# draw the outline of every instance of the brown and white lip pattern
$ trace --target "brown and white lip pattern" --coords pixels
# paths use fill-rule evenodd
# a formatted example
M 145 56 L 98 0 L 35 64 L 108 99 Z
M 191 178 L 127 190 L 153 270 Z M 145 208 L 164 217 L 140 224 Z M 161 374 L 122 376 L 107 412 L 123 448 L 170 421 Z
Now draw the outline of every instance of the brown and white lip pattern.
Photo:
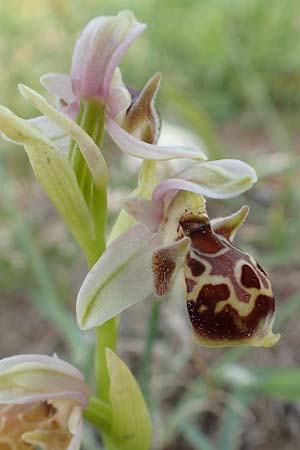
M 182 217 L 180 223 L 184 236 L 188 236 L 191 240 L 191 246 L 185 261 L 184 270 L 187 298 L 187 309 L 196 337 L 205 346 L 232 346 L 244 344 L 269 347 L 275 344 L 279 340 L 280 335 L 273 335 L 272 326 L 274 319 L 275 303 L 270 281 L 266 273 L 253 257 L 238 248 L 231 242 L 236 230 L 243 221 L 233 220 L 233 216 L 213 227 L 206 214 L 197 216 Z

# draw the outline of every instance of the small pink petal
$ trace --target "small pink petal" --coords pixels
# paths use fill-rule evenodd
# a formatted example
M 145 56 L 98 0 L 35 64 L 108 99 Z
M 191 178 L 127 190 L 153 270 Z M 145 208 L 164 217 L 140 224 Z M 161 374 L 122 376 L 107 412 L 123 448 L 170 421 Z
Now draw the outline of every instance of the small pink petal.
M 82 441 L 83 423 L 82 418 L 80 418 L 77 430 L 70 443 L 67 449 L 68 450 L 78 450 L 80 449 L 81 439 Z
M 152 160 L 167 160 L 179 158 L 206 159 L 206 157 L 197 146 L 177 146 L 169 147 L 154 145 L 141 141 L 121 128 L 114 120 L 107 115 L 106 118 L 106 124 L 107 130 L 113 140 L 120 150 L 132 156 L 143 159 Z
M 118 87 L 111 90 L 108 99 L 107 97 L 106 105 L 108 112 L 112 118 L 113 117 L 118 113 L 126 111 L 127 109 L 130 105 L 130 97 L 128 97 L 125 93 L 125 89 L 127 88 Z
M 139 222 L 145 225 L 150 231 L 154 233 L 158 231 L 163 215 L 163 203 L 159 201 L 142 199 L 143 198 L 129 198 L 122 205 L 125 210 L 134 218 Z
M 121 112 L 125 112 L 130 105 L 131 101 L 131 96 L 129 91 L 123 82 L 121 72 L 119 68 L 116 68 L 115 72 L 114 72 L 112 80 L 111 87 L 109 94 L 105 101 L 107 109 L 107 113 L 112 117 Z
M 49 73 L 44 75 L 40 78 L 40 82 L 42 86 L 55 95 L 60 99 L 64 100 L 68 104 L 72 103 L 76 100 L 75 95 L 72 88 L 71 80 L 70 76 L 65 74 L 59 73 Z

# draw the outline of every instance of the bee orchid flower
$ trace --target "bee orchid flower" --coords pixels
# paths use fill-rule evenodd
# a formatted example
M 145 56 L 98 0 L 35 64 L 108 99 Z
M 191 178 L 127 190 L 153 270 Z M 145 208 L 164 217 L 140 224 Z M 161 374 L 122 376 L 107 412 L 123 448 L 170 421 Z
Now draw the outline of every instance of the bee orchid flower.
M 189 158 L 205 160 L 207 156 L 196 146 L 176 146 L 168 147 L 156 145 L 152 142 L 142 141 L 132 131 L 138 121 L 143 119 L 143 105 L 136 105 L 144 100 L 143 96 L 137 99 L 130 92 L 123 82 L 121 72 L 118 66 L 120 60 L 129 47 L 145 29 L 147 25 L 138 22 L 131 11 L 122 11 L 116 16 L 98 17 L 89 22 L 78 39 L 74 49 L 70 75 L 58 73 L 50 73 L 41 77 L 41 84 L 59 99 L 60 110 L 74 120 L 79 113 L 81 101 L 104 106 L 106 127 L 110 136 L 120 150 L 135 157 L 152 160 L 166 160 L 176 158 Z M 57 144 L 66 149 L 66 141 L 63 127 L 55 117 L 40 109 L 45 116 L 41 116 L 32 120 L 45 135 L 55 140 Z M 146 85 L 142 92 L 149 91 L 155 94 L 159 85 L 160 77 L 156 75 Z M 37 107 L 33 97 L 27 95 L 28 99 Z M 132 115 L 132 105 L 135 105 L 135 113 Z M 125 115 L 130 110 L 131 119 Z M 21 88 L 21 93 L 26 96 L 25 92 Z
M 280 337 L 272 333 L 271 329 L 274 316 L 274 300 L 269 280 L 262 268 L 248 255 L 234 246 L 231 240 L 247 214 L 247 208 L 243 208 L 235 214 L 226 218 L 209 221 L 203 196 L 214 198 L 230 198 L 250 188 L 256 180 L 255 171 L 245 163 L 235 160 L 220 160 L 198 164 L 155 186 L 151 200 L 129 198 L 123 207 L 140 223 L 129 230 L 110 245 L 85 278 L 77 297 L 77 317 L 80 328 L 87 329 L 100 325 L 130 306 L 145 299 L 164 296 L 170 292 L 180 269 L 184 268 L 186 287 L 186 298 L 189 315 L 196 335 L 202 344 L 212 346 L 236 345 L 243 343 L 268 346 L 273 345 Z
M 62 450 L 79 450 L 82 432 L 82 409 L 86 407 L 89 394 L 89 390 L 83 379 L 83 375 L 73 366 L 55 357 L 39 355 L 18 355 L 0 360 L 0 448 L 9 450 L 26 448 L 31 449 L 40 448 L 44 450 L 52 450 L 58 448 Z

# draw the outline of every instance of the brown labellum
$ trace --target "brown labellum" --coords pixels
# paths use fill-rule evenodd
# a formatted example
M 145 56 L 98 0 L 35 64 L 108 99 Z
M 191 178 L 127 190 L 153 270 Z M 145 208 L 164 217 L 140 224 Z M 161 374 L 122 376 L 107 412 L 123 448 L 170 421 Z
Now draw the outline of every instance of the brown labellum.
M 187 291 L 187 307 L 190 319 L 196 336 L 203 345 L 210 346 L 231 346 L 243 344 L 268 347 L 274 345 L 281 336 L 272 333 L 275 304 L 270 282 L 266 274 L 259 264 L 251 256 L 234 246 L 231 241 L 237 229 L 241 224 L 248 210 L 244 207 L 237 213 L 227 218 L 215 220 L 211 224 L 206 214 L 196 215 L 190 214 L 182 217 L 180 223 L 183 234 L 191 239 L 191 246 L 186 258 L 184 269 Z

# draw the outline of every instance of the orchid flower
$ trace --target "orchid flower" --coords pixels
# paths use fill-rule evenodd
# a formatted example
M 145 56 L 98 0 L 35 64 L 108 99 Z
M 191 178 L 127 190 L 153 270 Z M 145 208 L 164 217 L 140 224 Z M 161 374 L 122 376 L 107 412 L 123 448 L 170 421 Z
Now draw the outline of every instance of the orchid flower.
M 73 54 L 70 75 L 58 73 L 50 73 L 41 77 L 41 83 L 46 89 L 60 100 L 61 110 L 74 120 L 79 113 L 81 101 L 98 104 L 105 107 L 105 114 L 106 128 L 111 138 L 122 151 L 138 158 L 156 160 L 166 160 L 176 158 L 192 158 L 202 160 L 207 158 L 197 146 L 177 146 L 167 147 L 154 145 L 152 139 L 140 140 L 140 136 L 135 133 L 139 121 L 142 121 L 145 112 L 142 107 L 143 95 L 154 87 L 152 94 L 153 98 L 159 86 L 160 77 L 156 75 L 145 87 L 139 96 L 132 96 L 122 81 L 121 71 L 118 67 L 120 60 L 129 47 L 145 29 L 147 25 L 138 22 L 131 11 L 122 11 L 116 16 L 99 17 L 92 20 L 85 28 L 76 43 Z M 58 145 L 65 149 L 68 142 L 60 123 L 48 115 L 50 122 L 46 117 L 42 116 L 32 120 L 40 129 L 45 134 L 55 140 Z M 135 113 L 132 112 L 132 107 L 135 103 Z M 129 115 L 126 119 L 126 113 L 131 110 Z
M 227 198 L 237 195 L 251 187 L 256 180 L 255 171 L 245 163 L 235 160 L 221 160 L 213 162 L 200 163 L 157 185 L 153 192 L 151 200 L 129 198 L 124 207 L 140 224 L 133 227 L 110 245 L 85 278 L 77 297 L 77 319 L 81 329 L 88 329 L 102 324 L 130 306 L 145 299 L 164 296 L 170 292 L 180 269 L 184 268 L 186 283 L 188 312 L 197 337 L 205 345 L 218 346 L 244 344 L 271 346 L 279 339 L 279 335 L 273 335 L 271 329 L 274 316 L 274 300 L 269 280 L 261 268 L 252 257 L 236 248 L 231 242 L 235 233 L 247 214 L 247 207 L 232 216 L 210 222 L 207 215 L 203 196 L 214 198 Z
M 0 360 L 0 448 L 11 449 L 34 449 L 38 447 L 44 450 L 79 450 L 82 432 L 82 409 L 86 407 L 89 394 L 89 390 L 83 379 L 83 375 L 73 366 L 55 357 L 39 355 L 20 355 Z

